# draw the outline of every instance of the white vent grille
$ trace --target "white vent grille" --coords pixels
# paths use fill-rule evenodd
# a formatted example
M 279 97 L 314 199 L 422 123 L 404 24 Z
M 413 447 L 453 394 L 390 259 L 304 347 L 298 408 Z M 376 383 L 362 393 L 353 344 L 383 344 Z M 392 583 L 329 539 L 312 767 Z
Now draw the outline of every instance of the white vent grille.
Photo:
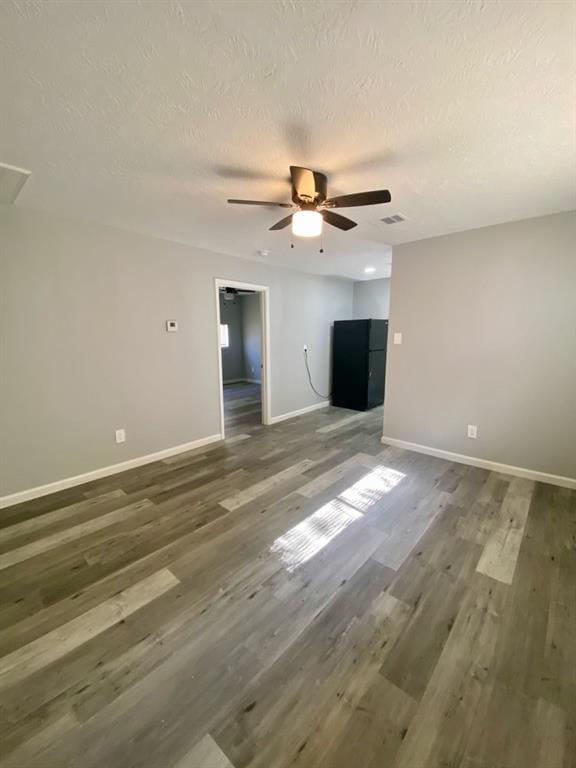
M 385 224 L 390 225 L 400 223 L 406 221 L 406 217 L 401 213 L 397 213 L 383 218 L 382 220 Z

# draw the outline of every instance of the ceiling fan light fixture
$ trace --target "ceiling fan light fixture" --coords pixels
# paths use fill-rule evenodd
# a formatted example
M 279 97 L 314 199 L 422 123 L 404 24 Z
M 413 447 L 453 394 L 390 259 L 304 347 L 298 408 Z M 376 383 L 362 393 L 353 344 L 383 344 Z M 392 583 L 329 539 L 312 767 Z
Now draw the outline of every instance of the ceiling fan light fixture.
M 301 237 L 316 237 L 321 235 L 323 219 L 321 214 L 317 211 L 308 210 L 304 210 L 293 213 L 292 220 L 292 231 L 293 235 Z

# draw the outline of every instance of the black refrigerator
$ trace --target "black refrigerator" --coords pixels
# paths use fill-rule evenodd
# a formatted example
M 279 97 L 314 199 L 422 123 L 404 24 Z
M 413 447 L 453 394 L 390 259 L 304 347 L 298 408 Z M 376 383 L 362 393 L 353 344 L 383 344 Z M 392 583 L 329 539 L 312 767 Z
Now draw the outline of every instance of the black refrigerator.
M 386 356 L 388 325 L 388 320 L 366 319 L 368 320 L 355 320 L 335 321 L 333 335 L 332 404 L 339 407 L 362 411 L 370 409 L 382 404 L 384 400 Z

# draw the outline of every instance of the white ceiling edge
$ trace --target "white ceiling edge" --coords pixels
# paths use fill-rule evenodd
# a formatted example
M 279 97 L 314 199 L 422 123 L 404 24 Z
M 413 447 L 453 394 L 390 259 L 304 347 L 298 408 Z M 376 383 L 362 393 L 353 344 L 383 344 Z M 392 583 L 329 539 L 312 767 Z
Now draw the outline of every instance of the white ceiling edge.
M 21 191 L 31 174 L 31 171 L 26 169 L 0 162 L 0 205 L 11 205 L 15 203 Z
M 375 273 L 367 274 L 347 274 L 335 272 L 331 266 L 326 267 L 326 271 L 319 271 L 312 267 L 308 269 L 282 262 L 270 261 L 268 258 L 257 255 L 240 255 L 232 253 L 228 253 L 224 255 L 256 262 L 274 268 L 280 268 L 298 272 L 302 274 L 306 274 L 337 279 L 341 279 L 354 282 L 362 282 L 380 279 L 387 279 L 391 277 L 391 257 L 392 249 L 390 249 L 390 260 L 377 269 Z M 180 243 L 184 245 L 192 245 L 188 243 Z
M 29 213 L 49 218 L 55 218 L 63 223 L 68 222 L 97 229 L 101 228 L 124 234 L 158 241 L 162 243 L 171 244 L 203 254 L 254 262 L 271 269 L 297 273 L 301 275 L 306 275 L 352 283 L 361 281 L 357 278 L 328 272 L 320 272 L 301 269 L 289 264 L 278 263 L 257 255 L 241 255 L 213 249 L 200 244 L 161 236 L 138 230 L 129 229 L 86 217 L 73 215 L 66 211 L 49 208 L 27 206 L 19 203 L 13 205 L 0 206 L 0 208 L 11 209 L 24 214 Z M 365 277 L 369 279 L 375 279 L 371 276 Z
M 339 256 L 330 257 L 329 246 L 324 242 L 325 254 L 317 253 L 320 246 L 319 239 L 294 238 L 295 248 L 290 248 L 291 239 L 288 233 L 284 233 L 284 259 L 278 258 L 278 248 L 270 251 L 270 256 L 262 256 L 258 253 L 242 253 L 232 250 L 215 249 L 209 243 L 172 236 L 142 227 L 137 228 L 122 226 L 115 222 L 105 221 L 51 206 L 33 206 L 24 204 L 20 201 L 13 207 L 46 215 L 52 215 L 64 220 L 70 220 L 96 227 L 100 226 L 110 229 L 171 243 L 209 253 L 256 262 L 274 268 L 279 268 L 304 274 L 354 281 L 377 279 L 390 276 L 392 253 L 392 248 L 386 245 L 367 243 L 362 248 L 371 255 L 365 257 L 355 256 L 353 261 L 359 261 L 356 268 L 350 268 L 350 257 L 345 256 L 339 269 Z M 366 275 L 363 271 L 366 266 L 376 266 L 376 273 Z M 317 263 L 310 260 L 310 255 L 317 259 Z M 277 258 L 269 258 L 275 253 Z
M 376 280 L 389 279 L 391 279 L 391 272 L 389 275 L 369 276 L 364 277 L 366 278 L 360 278 L 353 281 L 355 282 L 368 282 Z
M 391 246 L 393 251 L 394 246 L 405 245 L 426 240 L 431 240 L 456 234 L 494 227 L 551 216 L 565 213 L 576 212 L 576 184 L 575 187 L 574 200 L 569 203 L 567 207 L 564 206 L 560 208 L 547 211 L 546 212 L 511 218 L 498 217 L 494 220 L 474 226 L 455 227 L 445 231 L 441 230 L 433 234 L 429 234 L 404 240 L 400 239 Z

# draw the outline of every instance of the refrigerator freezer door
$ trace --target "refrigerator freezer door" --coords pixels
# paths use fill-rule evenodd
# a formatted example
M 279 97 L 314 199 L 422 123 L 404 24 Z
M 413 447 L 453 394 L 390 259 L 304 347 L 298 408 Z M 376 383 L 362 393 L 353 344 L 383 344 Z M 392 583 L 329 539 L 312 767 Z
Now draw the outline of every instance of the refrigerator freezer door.
M 379 349 L 385 349 L 387 340 L 388 324 L 388 320 L 370 320 L 369 337 L 368 341 L 370 350 Z
M 367 400 L 367 408 L 372 408 L 382 404 L 384 400 L 384 384 L 385 374 L 386 354 L 384 350 L 375 350 L 370 352 L 368 360 L 369 370 Z

